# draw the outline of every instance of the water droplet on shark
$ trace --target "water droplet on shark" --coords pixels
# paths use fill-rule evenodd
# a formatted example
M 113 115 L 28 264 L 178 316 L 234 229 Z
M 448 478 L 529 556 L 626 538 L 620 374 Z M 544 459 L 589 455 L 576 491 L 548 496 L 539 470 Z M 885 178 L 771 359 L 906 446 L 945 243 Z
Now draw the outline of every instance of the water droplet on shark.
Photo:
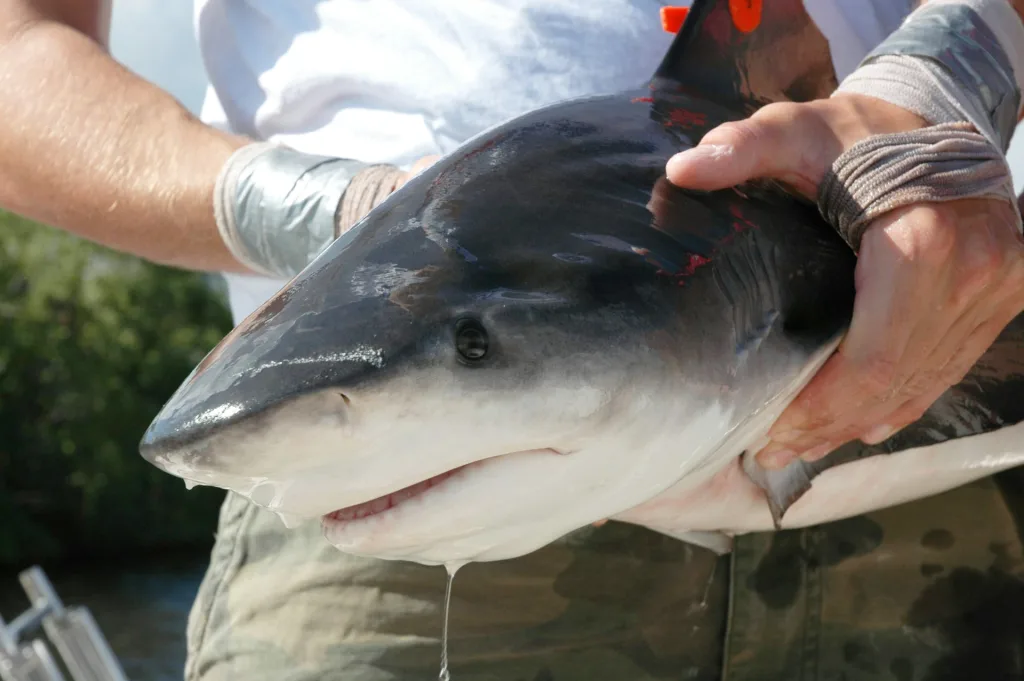
M 591 258 L 582 254 L 566 253 L 554 253 L 553 257 L 564 262 L 576 264 L 588 264 L 592 262 Z
M 450 681 L 450 673 L 448 667 L 448 633 L 451 595 L 454 578 L 456 573 L 466 562 L 449 562 L 444 564 L 447 574 L 447 580 L 443 614 L 442 644 L 440 672 L 438 677 L 439 681 Z

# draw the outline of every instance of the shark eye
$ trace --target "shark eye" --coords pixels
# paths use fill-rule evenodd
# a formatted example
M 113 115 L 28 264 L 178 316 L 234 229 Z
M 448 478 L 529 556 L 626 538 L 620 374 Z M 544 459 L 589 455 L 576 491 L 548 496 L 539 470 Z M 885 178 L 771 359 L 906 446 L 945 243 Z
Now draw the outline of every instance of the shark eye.
M 488 333 L 478 321 L 471 319 L 463 319 L 457 322 L 455 329 L 455 336 L 456 348 L 460 356 L 466 361 L 473 362 L 482 360 L 487 354 L 489 344 Z

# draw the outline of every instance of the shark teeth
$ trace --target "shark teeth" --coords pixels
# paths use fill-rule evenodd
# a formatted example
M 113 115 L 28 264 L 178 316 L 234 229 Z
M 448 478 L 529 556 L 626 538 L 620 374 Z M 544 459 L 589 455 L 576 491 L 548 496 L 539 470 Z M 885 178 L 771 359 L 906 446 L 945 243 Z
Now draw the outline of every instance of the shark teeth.
M 452 476 L 467 466 L 462 466 L 384 496 L 359 504 L 334 511 L 325 517 L 329 520 L 335 522 L 346 522 L 358 520 L 384 512 L 411 498 L 418 496 Z

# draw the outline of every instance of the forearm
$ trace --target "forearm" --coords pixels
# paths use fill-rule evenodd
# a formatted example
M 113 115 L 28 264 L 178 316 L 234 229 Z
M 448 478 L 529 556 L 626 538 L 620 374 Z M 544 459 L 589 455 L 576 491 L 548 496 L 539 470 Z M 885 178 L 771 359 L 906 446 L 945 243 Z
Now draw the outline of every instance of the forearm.
M 1024 22 L 1024 0 L 1008 0 L 1022 20 Z M 919 7 L 925 5 L 930 0 L 917 0 L 914 4 L 915 7 Z
M 1013 7 L 1019 17 L 1024 21 L 1024 0 L 1008 0 Z M 927 0 L 922 1 L 927 2 Z
M 1024 0 L 1007 0 L 1023 23 L 1024 21 Z M 915 0 L 913 7 L 920 7 L 928 3 L 930 0 Z M 1018 115 L 1018 121 L 1024 120 L 1024 110 Z
M 1010 0 L 1011 4 L 1019 18 L 1024 22 L 1024 0 Z M 1024 121 L 1024 109 L 1018 117 L 1018 122 Z
M 226 158 L 247 141 L 204 126 L 169 95 L 118 65 L 97 42 L 70 26 L 40 17 L 31 21 L 11 20 L 0 24 L 0 207 L 100 243 L 153 261 L 194 269 L 244 271 L 221 242 L 214 218 L 212 195 L 216 177 Z

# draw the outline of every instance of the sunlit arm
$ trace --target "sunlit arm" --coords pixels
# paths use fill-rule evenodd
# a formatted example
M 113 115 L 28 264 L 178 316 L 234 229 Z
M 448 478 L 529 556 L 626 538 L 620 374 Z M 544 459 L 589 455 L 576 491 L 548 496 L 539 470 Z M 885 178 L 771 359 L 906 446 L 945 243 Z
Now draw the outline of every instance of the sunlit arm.
M 244 271 L 221 242 L 213 215 L 212 194 L 217 173 L 228 156 L 247 141 L 204 126 L 170 95 L 128 71 L 109 56 L 106 48 L 110 22 L 110 0 L 7 0 L 0 4 L 0 207 L 88 239 L 160 263 L 195 269 Z
M 1017 14 L 1021 19 L 1022 22 L 1024 22 L 1024 0 L 1011 0 L 1011 4 L 1014 8 Z M 1018 118 L 1019 121 L 1024 121 L 1024 110 Z
M 1011 4 L 1018 15 L 1024 23 L 1024 0 L 1007 0 Z M 916 0 L 914 6 L 919 7 L 927 4 L 929 0 Z M 1024 121 L 1024 112 L 1022 112 L 1018 119 L 1020 121 Z

